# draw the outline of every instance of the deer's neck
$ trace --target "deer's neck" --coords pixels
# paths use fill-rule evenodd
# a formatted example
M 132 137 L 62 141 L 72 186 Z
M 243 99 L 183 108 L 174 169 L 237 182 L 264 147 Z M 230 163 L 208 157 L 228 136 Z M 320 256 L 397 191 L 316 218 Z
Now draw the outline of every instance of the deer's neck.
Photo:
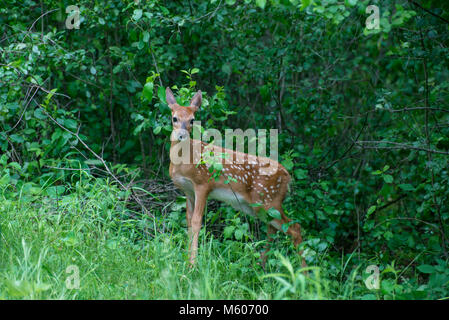
M 170 160 L 172 166 L 186 165 L 190 165 L 195 166 L 200 159 L 201 154 L 202 150 L 202 142 L 198 140 L 189 139 L 182 141 L 172 141 L 170 149 Z

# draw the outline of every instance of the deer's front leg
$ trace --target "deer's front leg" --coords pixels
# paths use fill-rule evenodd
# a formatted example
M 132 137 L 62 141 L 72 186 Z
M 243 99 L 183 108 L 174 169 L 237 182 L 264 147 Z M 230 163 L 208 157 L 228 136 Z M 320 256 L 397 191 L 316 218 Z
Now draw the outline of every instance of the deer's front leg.
M 201 227 L 203 215 L 208 193 L 206 188 L 199 186 L 195 188 L 195 202 L 193 214 L 191 220 L 191 226 L 190 249 L 190 262 L 192 265 L 195 263 L 195 259 L 197 255 L 198 247 L 198 242 L 199 234 Z
M 192 230 L 192 226 L 191 222 L 194 210 L 195 197 L 193 196 L 192 198 L 191 196 L 186 194 L 186 219 L 188 231 L 189 248 L 189 252 L 190 252 L 191 246 Z

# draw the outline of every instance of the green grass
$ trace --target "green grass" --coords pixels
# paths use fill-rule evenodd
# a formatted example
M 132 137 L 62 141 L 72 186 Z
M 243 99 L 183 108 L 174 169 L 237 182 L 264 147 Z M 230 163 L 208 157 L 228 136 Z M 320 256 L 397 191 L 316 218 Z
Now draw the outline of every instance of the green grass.
M 311 266 L 308 278 L 301 272 L 299 256 L 293 253 L 288 239 L 282 236 L 276 241 L 266 271 L 258 265 L 264 241 L 239 241 L 214 237 L 206 228 L 202 229 L 198 259 L 195 267 L 191 268 L 187 260 L 186 232 L 183 226 L 176 223 L 170 232 L 152 234 L 154 225 L 148 217 L 131 218 L 122 199 L 124 195 L 103 180 L 91 178 L 86 182 L 77 182 L 73 188 L 67 188 L 65 195 L 57 198 L 46 195 L 45 191 L 27 195 L 22 192 L 16 192 L 17 196 L 9 199 L 4 196 L 0 204 L 0 299 L 347 299 L 376 298 L 380 296 L 367 290 L 357 268 L 347 268 L 347 258 L 341 260 L 338 267 L 329 267 L 329 262 L 320 258 Z M 71 265 L 79 270 L 79 289 L 72 289 L 74 272 Z

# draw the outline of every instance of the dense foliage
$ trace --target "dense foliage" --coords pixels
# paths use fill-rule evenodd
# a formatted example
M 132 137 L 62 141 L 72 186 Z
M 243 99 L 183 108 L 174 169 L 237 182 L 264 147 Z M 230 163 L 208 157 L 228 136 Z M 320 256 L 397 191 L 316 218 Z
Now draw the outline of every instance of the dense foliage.
M 429 299 L 449 297 L 449 10 L 445 1 L 291 0 L 180 0 L 176 1 L 142 0 L 78 1 L 80 23 L 77 29 L 75 12 L 66 9 L 72 2 L 48 0 L 0 0 L 0 192 L 0 297 L 95 298 L 304 298 Z M 301 266 L 286 236 L 279 235 L 265 272 L 256 263 L 265 241 L 265 226 L 225 206 L 210 205 L 204 224 L 201 260 L 195 273 L 188 270 L 185 254 L 185 203 L 181 195 L 167 187 L 170 118 L 164 95 L 166 85 L 172 87 L 180 103 L 187 103 L 197 89 L 202 89 L 205 99 L 197 117 L 206 128 L 279 128 L 280 161 L 292 173 L 293 185 L 284 207 L 289 216 L 302 225 L 305 240 L 302 246 L 308 265 L 317 267 L 313 276 L 320 281 L 320 291 L 300 273 L 288 272 Z M 65 266 L 78 263 L 86 276 L 79 292 L 64 288 Z M 380 289 L 370 290 L 364 285 L 369 264 L 380 267 Z M 365 23 L 370 16 L 369 5 L 377 5 L 380 13 L 379 28 L 368 29 Z M 269 272 L 285 272 L 285 281 Z

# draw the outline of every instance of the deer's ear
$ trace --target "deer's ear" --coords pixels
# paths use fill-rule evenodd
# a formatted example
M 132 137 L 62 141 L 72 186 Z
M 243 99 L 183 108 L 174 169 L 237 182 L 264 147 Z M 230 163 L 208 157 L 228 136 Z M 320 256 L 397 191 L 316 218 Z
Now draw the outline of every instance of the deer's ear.
M 190 103 L 190 106 L 195 109 L 195 111 L 201 106 L 202 100 L 202 94 L 201 90 L 197 90 L 199 91 L 195 94 Z
M 172 105 L 173 105 L 177 103 L 172 91 L 171 90 L 168 86 L 166 89 L 166 99 L 167 103 L 171 109 Z

